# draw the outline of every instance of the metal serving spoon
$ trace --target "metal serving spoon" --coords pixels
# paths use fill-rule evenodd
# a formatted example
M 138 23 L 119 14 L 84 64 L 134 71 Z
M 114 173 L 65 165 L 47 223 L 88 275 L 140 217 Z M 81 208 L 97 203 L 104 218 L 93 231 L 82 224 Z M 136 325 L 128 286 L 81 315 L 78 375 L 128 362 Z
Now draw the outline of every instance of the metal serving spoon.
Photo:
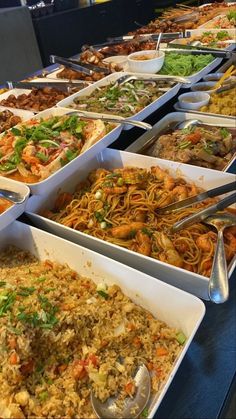
M 97 120 L 99 119 L 103 121 L 115 123 L 119 124 L 125 124 L 132 125 L 145 130 L 151 130 L 153 126 L 149 124 L 144 122 L 138 121 L 133 120 L 121 117 L 111 116 L 111 117 L 100 115 L 99 116 L 90 114 L 89 115 L 85 112 L 78 110 L 79 111 L 75 111 L 67 113 L 67 115 L 77 115 L 81 117 L 83 117 L 87 119 Z
M 24 202 L 26 198 L 26 197 L 16 192 L 8 190 L 2 189 L 0 189 L 0 197 L 4 198 L 9 201 L 15 204 L 20 204 Z
M 150 375 L 148 370 L 143 363 L 138 369 L 135 375 L 134 379 L 136 387 L 136 392 L 134 397 L 126 397 L 124 407 L 121 409 L 116 405 L 117 397 L 110 397 L 107 401 L 103 403 L 95 397 L 93 391 L 91 394 L 91 402 L 94 410 L 98 417 L 106 419 L 128 418 L 133 419 L 139 417 L 143 410 L 146 406 L 150 397 L 151 385 Z
M 218 304 L 222 303 L 228 300 L 229 294 L 228 273 L 227 268 L 227 264 L 225 254 L 223 234 L 225 228 L 236 225 L 236 216 L 229 213 L 222 214 L 218 213 L 220 214 L 215 214 L 205 219 L 204 222 L 205 223 L 215 227 L 218 232 L 218 239 L 214 257 L 212 269 L 210 278 L 208 291 L 209 295 L 211 301 Z
M 195 120 L 185 120 L 187 121 L 179 122 L 178 122 L 174 128 L 177 129 L 183 129 L 191 127 L 197 125 L 201 125 L 205 123 L 203 121 Z M 222 124 L 223 123 L 219 124 L 213 123 L 212 124 L 207 122 L 206 125 L 211 126 L 218 127 L 222 127 Z M 227 125 L 227 123 L 224 123 L 223 126 L 226 128 L 233 128 L 232 125 Z

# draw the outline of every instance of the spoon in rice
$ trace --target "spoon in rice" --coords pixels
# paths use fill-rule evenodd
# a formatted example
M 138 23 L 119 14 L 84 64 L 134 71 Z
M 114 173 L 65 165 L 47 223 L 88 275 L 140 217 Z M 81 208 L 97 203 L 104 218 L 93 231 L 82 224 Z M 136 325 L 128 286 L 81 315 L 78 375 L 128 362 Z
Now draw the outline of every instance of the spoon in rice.
M 136 385 L 136 391 L 133 397 L 127 397 L 124 402 L 124 404 L 121 409 L 117 404 L 119 396 L 115 397 L 111 397 L 107 399 L 104 403 L 97 398 L 95 396 L 93 392 L 91 392 L 91 401 L 93 408 L 95 412 L 99 418 L 109 419 L 126 418 L 134 419 L 139 417 L 146 406 L 148 402 L 150 397 L 151 385 L 150 375 L 148 370 L 144 364 L 141 364 L 138 368 L 134 377 L 135 387 Z

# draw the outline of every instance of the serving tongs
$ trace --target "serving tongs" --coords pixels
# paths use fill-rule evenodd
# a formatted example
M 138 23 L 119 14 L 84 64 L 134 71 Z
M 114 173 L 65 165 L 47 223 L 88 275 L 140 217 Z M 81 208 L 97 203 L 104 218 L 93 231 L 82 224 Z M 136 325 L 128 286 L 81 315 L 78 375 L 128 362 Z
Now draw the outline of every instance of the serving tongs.
M 102 43 L 90 46 L 93 47 L 91 48 L 98 49 L 113 46 L 123 44 L 125 44 L 131 41 L 139 42 L 140 43 L 150 41 L 157 42 L 159 34 L 157 33 L 152 33 L 148 34 L 130 35 L 124 36 L 107 38 L 107 42 Z M 189 38 L 191 33 L 179 32 L 171 33 L 163 33 L 162 36 L 162 41 L 168 41 L 181 38 Z M 84 49 L 88 49 L 90 45 L 86 45 L 81 48 Z
M 184 45 L 180 45 L 174 44 L 177 46 L 173 48 L 173 44 L 171 44 L 171 47 L 165 48 L 160 48 L 161 51 L 166 52 L 172 52 L 180 54 L 188 54 L 197 55 L 201 54 L 202 55 L 206 55 L 210 54 L 217 58 L 231 59 L 236 60 L 236 53 L 232 51 L 222 51 L 217 49 L 213 49 L 202 47 L 193 47 Z
M 91 64 L 83 63 L 81 64 L 77 61 L 72 59 L 61 57 L 54 55 L 50 55 L 50 62 L 54 64 L 57 63 L 65 66 L 72 69 L 73 70 L 81 72 L 91 76 L 92 75 L 96 72 L 107 74 L 110 74 L 110 70 L 108 68 L 96 66 Z
M 201 193 L 192 197 L 182 200 L 158 209 L 155 211 L 159 214 L 169 213 L 177 210 L 191 206 L 193 204 L 201 202 L 209 198 L 212 198 L 226 193 L 231 192 L 236 190 L 236 181 L 235 181 L 228 184 L 218 187 L 212 189 Z M 193 214 L 186 218 L 176 223 L 172 227 L 172 232 L 176 232 L 197 222 L 201 222 L 210 215 L 218 211 L 220 211 L 236 202 L 236 192 L 216 203 L 198 212 Z
M 70 82 L 64 81 L 54 81 L 50 82 L 45 80 L 45 82 L 43 81 L 38 82 L 38 81 L 32 82 L 34 81 L 25 82 L 11 81 L 7 81 L 6 83 L 9 89 L 15 88 L 28 89 L 36 88 L 41 89 L 47 87 L 54 88 L 60 90 L 69 92 L 71 90 L 69 89 L 78 88 L 83 88 L 89 86 L 88 82 L 84 81 L 79 82 L 75 81 L 68 81 Z

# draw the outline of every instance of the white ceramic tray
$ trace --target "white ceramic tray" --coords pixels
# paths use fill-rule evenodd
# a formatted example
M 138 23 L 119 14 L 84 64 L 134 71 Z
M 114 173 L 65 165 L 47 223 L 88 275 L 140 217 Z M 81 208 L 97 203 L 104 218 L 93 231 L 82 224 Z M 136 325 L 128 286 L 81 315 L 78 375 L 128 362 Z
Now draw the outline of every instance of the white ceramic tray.
M 92 170 L 101 167 L 111 169 L 128 166 L 147 168 L 157 165 L 164 169 L 168 169 L 170 173 L 177 177 L 182 176 L 188 181 L 193 182 L 205 189 L 210 189 L 231 182 L 235 180 L 235 176 L 231 174 L 179 163 L 166 160 L 139 155 L 111 149 L 106 149 L 99 155 L 91 159 L 81 166 L 69 177 L 61 181 L 60 188 L 54 188 L 52 192 L 45 193 L 41 196 L 34 196 L 29 199 L 26 210 L 33 223 L 41 228 L 89 248 L 135 268 L 139 270 L 185 290 L 205 299 L 208 299 L 208 278 L 148 257 L 96 238 L 70 228 L 38 215 L 44 209 L 52 209 L 59 190 L 62 191 L 73 192 L 78 183 L 85 179 Z M 230 266 L 229 273 L 231 274 L 235 265 L 235 263 Z
M 35 183 L 29 183 L 27 184 L 30 188 L 32 194 L 38 194 L 45 193 L 46 191 L 55 187 L 61 183 L 63 179 L 71 175 L 79 166 L 82 162 L 86 163 L 91 156 L 94 156 L 113 142 L 117 139 L 122 129 L 122 125 L 117 125 L 115 128 L 88 149 L 73 160 L 61 168 L 46 179 L 42 181 Z M 55 108 L 48 109 L 37 114 L 32 119 L 40 120 L 42 118 L 47 118 L 51 116 L 55 116 L 64 115 L 68 113 L 68 109 L 57 108 L 53 107 Z
M 138 153 L 141 148 L 150 140 L 154 137 L 158 138 L 156 137 L 160 134 L 161 136 L 164 129 L 165 130 L 172 124 L 189 120 L 198 120 L 206 124 L 218 125 L 224 127 L 235 128 L 235 122 L 231 119 L 226 120 L 225 118 L 208 116 L 208 115 L 202 113 L 201 115 L 197 114 L 193 112 L 189 113 L 179 112 L 176 112 L 168 114 L 155 124 L 152 129 L 141 136 L 128 147 L 126 149 L 127 152 Z M 227 171 L 236 159 L 236 152 L 234 156 L 230 161 L 224 169 L 223 171 Z
M 232 41 L 235 41 L 224 45 L 224 48 L 219 48 L 219 50 L 223 50 L 230 51 L 234 50 L 236 46 L 236 33 L 234 29 L 223 30 L 226 31 L 227 31 Z M 187 35 L 190 35 L 190 37 L 197 36 L 199 36 L 206 32 L 207 31 L 202 28 L 199 29 L 187 30 Z M 170 42 L 169 45 L 174 44 L 185 45 L 185 43 L 183 43 L 183 39 L 177 39 Z M 213 30 L 210 30 L 208 31 L 214 34 L 218 34 L 217 33 L 222 31 L 222 29 L 211 29 Z M 184 41 L 187 39 L 189 38 L 185 38 Z M 202 45 L 205 47 L 206 47 L 206 45 Z M 211 48 L 210 45 L 209 48 Z
M 19 222 L 16 222 L 1 232 L 0 243 L 0 249 L 10 244 L 29 251 L 41 260 L 49 259 L 63 264 L 66 263 L 71 268 L 83 276 L 90 278 L 97 283 L 104 282 L 110 285 L 115 283 L 121 287 L 122 291 L 132 299 L 137 304 L 148 310 L 156 317 L 165 322 L 170 326 L 181 329 L 187 338 L 186 342 L 180 355 L 175 363 L 167 381 L 159 393 L 153 396 L 149 403 L 149 419 L 153 417 L 174 377 L 202 320 L 205 313 L 205 306 L 199 299 L 187 293 L 177 289 L 149 276 L 121 264 L 115 261 L 79 246 Z
M 235 125 L 235 117 L 233 116 L 223 115 L 214 113 L 206 112 L 208 113 L 195 110 L 194 113 L 196 113 L 197 117 L 199 115 L 205 116 L 203 115 L 210 116 L 211 116 L 219 118 L 226 118 L 234 122 Z M 174 105 L 174 109 L 177 111 L 183 112 L 192 113 L 192 110 L 185 109 L 180 106 L 179 102 L 176 102 Z
M 7 108 L 4 106 L 0 106 L 0 112 L 1 112 L 7 109 L 10 109 L 13 114 L 17 116 L 21 117 L 22 121 L 25 121 L 33 117 L 34 115 L 34 113 L 30 111 L 18 109 L 16 108 Z
M 0 214 L 0 235 L 2 235 L 1 230 L 11 223 L 23 213 L 25 209 L 26 205 L 30 192 L 29 188 L 25 185 L 19 182 L 0 176 L 0 189 L 5 189 L 19 193 L 22 197 L 25 197 L 25 201 L 23 203 L 19 204 L 15 204 L 8 208 L 7 210 Z
M 115 81 L 121 77 L 129 74 L 134 75 L 138 75 L 137 74 L 126 72 L 117 72 L 107 76 L 101 80 L 88 87 L 87 87 L 79 92 L 74 94 L 58 103 L 57 106 L 67 108 L 72 104 L 75 98 L 85 96 L 91 96 L 93 91 L 98 87 L 109 85 L 110 83 Z M 178 83 L 173 87 L 171 88 L 159 98 L 147 106 L 139 112 L 129 117 L 131 119 L 139 121 L 142 121 L 159 108 L 166 103 L 172 98 L 176 95 L 180 88 L 180 83 Z M 151 75 L 152 78 L 159 79 L 163 79 L 163 76 Z M 150 75 L 142 74 L 142 78 L 150 78 Z M 132 127 L 127 125 L 124 129 L 131 129 Z M 94 112 L 85 111 L 88 115 Z M 111 116 L 111 114 L 100 114 L 106 116 Z

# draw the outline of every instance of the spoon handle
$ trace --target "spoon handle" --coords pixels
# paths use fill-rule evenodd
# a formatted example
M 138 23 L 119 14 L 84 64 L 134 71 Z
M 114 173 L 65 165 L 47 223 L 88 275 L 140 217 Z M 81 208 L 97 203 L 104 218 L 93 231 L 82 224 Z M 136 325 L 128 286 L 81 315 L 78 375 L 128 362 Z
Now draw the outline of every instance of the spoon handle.
M 218 231 L 218 239 L 214 257 L 211 275 L 209 282 L 209 289 L 208 289 L 210 300 L 215 303 L 218 304 L 225 302 L 229 298 L 229 293 L 228 276 L 226 259 L 225 254 L 223 234 L 223 228 Z

